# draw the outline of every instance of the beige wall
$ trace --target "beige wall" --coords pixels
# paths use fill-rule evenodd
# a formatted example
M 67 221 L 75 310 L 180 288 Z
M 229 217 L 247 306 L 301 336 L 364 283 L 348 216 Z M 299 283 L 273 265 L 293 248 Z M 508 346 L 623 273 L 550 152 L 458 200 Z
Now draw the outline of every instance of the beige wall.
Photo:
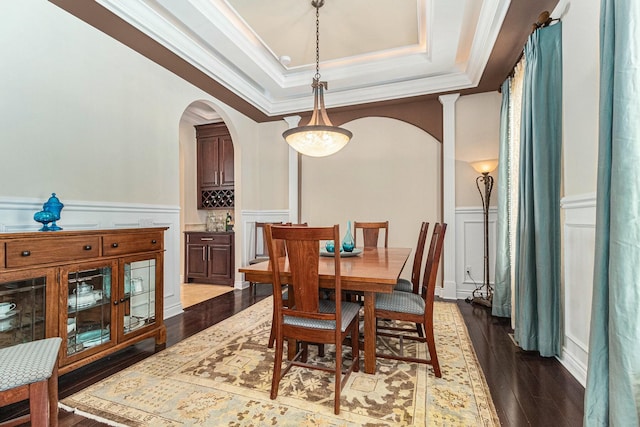
M 456 206 L 481 206 L 482 202 L 476 186 L 477 173 L 467 162 L 498 158 L 499 148 L 499 132 L 501 99 L 501 94 L 497 92 L 485 93 L 463 96 L 456 101 Z M 495 193 L 492 193 L 491 205 L 495 205 L 496 201 Z M 497 184 L 497 172 L 491 173 Z
M 257 149 L 254 165 L 253 184 L 244 188 L 251 195 L 246 198 L 256 204 L 246 206 L 250 208 L 263 210 L 288 209 L 288 182 L 289 176 L 288 167 L 289 146 L 281 135 L 288 127 L 284 120 L 263 123 L 258 126 Z
M 54 190 L 64 203 L 71 200 L 171 206 L 180 206 L 188 221 L 197 221 L 201 213 L 183 208 L 195 206 L 195 191 L 181 192 L 195 186 L 195 170 L 190 152 L 181 152 L 186 139 L 193 141 L 193 131 L 180 125 L 180 119 L 190 103 L 197 100 L 206 102 L 221 115 L 229 128 L 234 142 L 236 165 L 236 202 L 240 211 L 243 203 L 255 206 L 259 204 L 243 197 L 243 181 L 254 182 L 254 170 L 242 165 L 255 163 L 258 125 L 251 120 L 154 63 L 52 4 L 42 0 L 25 0 L 18 2 L 0 2 L 0 46 L 5 58 L 0 69 L 0 191 L 0 197 L 19 197 L 46 200 Z M 257 193 L 255 186 L 248 186 L 250 198 Z M 181 168 L 190 174 L 181 182 Z M 239 260 L 242 248 L 238 244 L 235 255 Z M 242 242 L 241 230 L 237 230 L 237 241 Z
M 48 2 L 32 1 L 2 2 L 0 6 L 0 48 L 5 59 L 0 70 L 0 138 L 3 154 L 0 158 L 0 192 L 4 196 L 44 197 L 55 190 L 63 200 L 113 201 L 158 204 L 177 204 L 179 188 L 176 178 L 178 171 L 178 119 L 182 110 L 196 90 L 173 75 Z
M 343 125 L 355 134 L 352 140 L 342 151 L 325 158 L 302 157 L 302 220 L 312 225 L 330 225 L 339 223 L 342 236 L 346 230 L 348 220 L 371 221 L 390 221 L 389 246 L 414 248 L 421 221 L 437 222 L 440 218 L 440 143 L 428 134 L 414 126 L 393 119 L 373 117 L 356 120 Z M 411 274 L 411 259 L 404 270 L 403 277 Z

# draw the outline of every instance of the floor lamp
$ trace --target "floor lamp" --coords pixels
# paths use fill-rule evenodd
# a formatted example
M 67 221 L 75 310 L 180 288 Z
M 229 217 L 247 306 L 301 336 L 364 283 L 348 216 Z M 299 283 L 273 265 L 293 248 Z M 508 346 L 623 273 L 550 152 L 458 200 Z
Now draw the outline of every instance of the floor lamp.
M 470 302 L 479 304 L 488 307 L 492 306 L 493 289 L 489 280 L 489 223 L 488 219 L 489 215 L 490 197 L 493 186 L 494 180 L 490 173 L 494 171 L 498 164 L 498 159 L 473 162 L 469 164 L 481 175 L 476 178 L 476 184 L 481 197 L 482 203 L 484 224 L 484 266 L 483 283 L 474 289 Z

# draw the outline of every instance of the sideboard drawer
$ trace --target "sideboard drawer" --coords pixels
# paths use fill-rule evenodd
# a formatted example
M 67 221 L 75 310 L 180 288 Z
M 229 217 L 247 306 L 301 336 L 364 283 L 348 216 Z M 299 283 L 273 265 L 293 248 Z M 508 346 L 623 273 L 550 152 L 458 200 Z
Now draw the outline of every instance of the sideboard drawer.
M 162 232 L 153 232 L 149 233 L 126 234 L 118 235 L 103 236 L 103 255 L 106 256 L 118 255 L 130 253 L 162 250 L 164 241 Z
M 53 238 L 29 239 L 10 241 L 6 242 L 6 267 L 11 268 L 68 261 L 72 261 L 98 257 L 100 246 L 100 236 L 89 236 L 87 237 L 75 237 Z
M 189 231 L 186 235 L 187 235 L 187 243 L 196 244 L 209 244 L 230 245 L 232 241 L 232 235 L 230 234 L 203 233 L 198 232 L 194 233 Z

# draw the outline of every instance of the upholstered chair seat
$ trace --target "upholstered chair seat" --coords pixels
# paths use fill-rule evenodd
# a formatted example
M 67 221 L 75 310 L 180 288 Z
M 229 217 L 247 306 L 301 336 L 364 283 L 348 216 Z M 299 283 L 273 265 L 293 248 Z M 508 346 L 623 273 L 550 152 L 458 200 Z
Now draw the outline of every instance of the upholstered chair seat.
M 58 402 L 57 379 L 58 358 L 62 339 L 57 337 L 14 345 L 0 350 L 0 407 L 23 400 L 30 399 L 30 415 L 9 421 L 10 425 L 24 421 L 31 420 L 31 425 L 38 426 L 57 426 L 57 408 Z

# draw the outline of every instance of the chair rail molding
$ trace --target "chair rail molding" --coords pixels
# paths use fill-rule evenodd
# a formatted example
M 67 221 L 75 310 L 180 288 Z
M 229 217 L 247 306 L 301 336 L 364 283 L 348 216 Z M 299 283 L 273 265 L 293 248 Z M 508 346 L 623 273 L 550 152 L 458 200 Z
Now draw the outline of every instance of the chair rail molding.
M 585 387 L 586 380 L 593 285 L 593 274 L 595 250 L 596 208 L 596 193 L 563 197 L 561 201 L 561 207 L 564 213 L 563 232 L 563 309 L 564 336 L 562 354 L 558 359 L 577 380 Z
M 170 227 L 165 233 L 164 287 L 164 311 L 163 315 L 165 319 L 181 313 L 182 309 L 180 298 L 180 206 L 127 203 L 123 202 L 77 201 L 63 199 L 64 207 L 61 214 L 61 219 L 57 223 L 66 230 L 91 230 L 117 228 L 156 227 Z M 33 214 L 41 210 L 43 204 L 47 199 L 8 197 L 0 197 L 0 232 L 37 232 L 41 225 L 33 220 Z

